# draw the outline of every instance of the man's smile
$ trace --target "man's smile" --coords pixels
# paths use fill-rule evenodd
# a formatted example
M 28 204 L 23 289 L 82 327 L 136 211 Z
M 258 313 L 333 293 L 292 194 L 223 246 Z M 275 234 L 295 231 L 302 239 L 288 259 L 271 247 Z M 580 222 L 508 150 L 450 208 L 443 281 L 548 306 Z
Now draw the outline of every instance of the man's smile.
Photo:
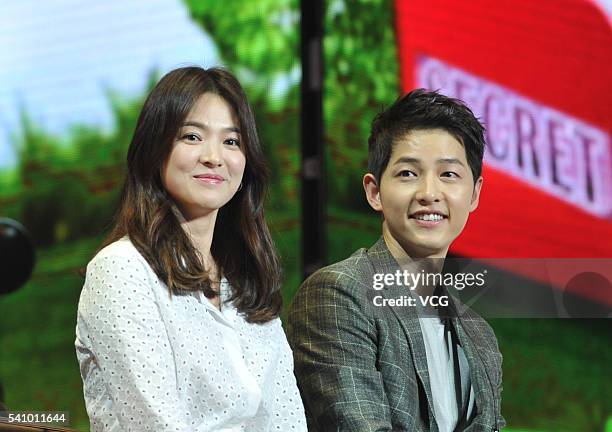
M 409 218 L 414 220 L 414 221 L 418 226 L 431 227 L 435 227 L 440 225 L 444 220 L 448 218 L 446 214 L 442 212 L 434 210 L 419 210 L 409 215 Z

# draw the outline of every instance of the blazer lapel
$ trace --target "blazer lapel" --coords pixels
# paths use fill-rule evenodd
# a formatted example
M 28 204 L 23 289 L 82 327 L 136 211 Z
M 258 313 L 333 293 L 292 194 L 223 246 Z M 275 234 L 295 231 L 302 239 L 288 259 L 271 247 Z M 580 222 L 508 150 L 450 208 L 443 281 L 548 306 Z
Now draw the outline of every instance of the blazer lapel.
M 434 412 L 432 396 L 424 342 L 419 321 L 418 315 L 414 307 L 394 307 L 386 306 L 398 320 L 404 332 L 409 344 L 413 363 L 418 377 L 424 389 L 426 396 L 429 414 L 429 423 L 430 431 L 437 432 L 438 430 Z M 400 268 L 396 260 L 391 254 L 382 237 L 368 250 L 368 256 L 374 268 L 375 273 L 395 274 Z M 391 294 L 394 292 L 398 294 L 406 294 L 406 287 L 388 287 L 381 291 L 381 295 L 385 298 L 398 298 L 398 296 Z
M 475 424 L 480 422 L 489 423 L 483 419 L 489 417 L 487 411 L 489 404 L 485 401 L 494 396 L 492 392 L 491 385 L 485 375 L 485 370 L 486 366 L 477 351 L 476 341 L 473 339 L 478 336 L 478 329 L 474 327 L 470 319 L 462 319 L 457 313 L 453 319 L 453 323 L 457 331 L 458 337 L 468 362 L 470 379 L 473 388 L 477 413 L 469 424 Z M 456 314 L 457 309 L 456 300 L 452 295 L 448 295 Z

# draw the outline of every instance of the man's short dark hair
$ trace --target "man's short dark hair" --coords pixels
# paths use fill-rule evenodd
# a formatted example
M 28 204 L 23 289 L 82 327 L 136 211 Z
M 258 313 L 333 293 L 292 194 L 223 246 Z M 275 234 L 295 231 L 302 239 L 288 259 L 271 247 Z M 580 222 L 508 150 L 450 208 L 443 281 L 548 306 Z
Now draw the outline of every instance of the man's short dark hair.
M 442 129 L 446 131 L 458 140 L 464 146 L 468 163 L 473 174 L 474 182 L 481 176 L 485 142 L 484 127 L 464 102 L 441 94 L 436 91 L 430 91 L 423 89 L 416 89 L 399 98 L 390 106 L 374 118 L 368 143 L 368 169 L 375 177 L 378 184 L 389 162 L 394 145 L 402 138 L 412 131 L 417 130 Z

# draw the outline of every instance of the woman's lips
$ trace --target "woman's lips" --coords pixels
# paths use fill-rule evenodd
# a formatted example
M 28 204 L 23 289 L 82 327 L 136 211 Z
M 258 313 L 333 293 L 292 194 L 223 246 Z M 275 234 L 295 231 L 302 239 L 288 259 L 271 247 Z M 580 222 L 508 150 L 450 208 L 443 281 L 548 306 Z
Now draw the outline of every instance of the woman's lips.
M 221 176 L 214 174 L 205 174 L 201 175 L 197 175 L 193 177 L 200 182 L 207 184 L 221 184 L 225 179 Z

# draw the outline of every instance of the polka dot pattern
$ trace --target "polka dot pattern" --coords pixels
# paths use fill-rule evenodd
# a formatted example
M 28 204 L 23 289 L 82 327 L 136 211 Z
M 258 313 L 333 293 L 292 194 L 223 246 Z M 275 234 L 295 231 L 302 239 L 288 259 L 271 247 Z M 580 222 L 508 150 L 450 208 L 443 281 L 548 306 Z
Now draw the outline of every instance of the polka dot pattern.
M 84 387 L 84 395 L 92 431 L 306 431 L 304 411 L 293 373 L 292 355 L 279 319 L 263 324 L 249 324 L 230 303 L 224 303 L 220 312 L 202 294 L 172 295 L 126 237 L 104 248 L 88 265 L 86 279 L 79 302 L 75 345 Z M 225 279 L 221 285 L 223 299 L 227 299 L 232 291 Z

